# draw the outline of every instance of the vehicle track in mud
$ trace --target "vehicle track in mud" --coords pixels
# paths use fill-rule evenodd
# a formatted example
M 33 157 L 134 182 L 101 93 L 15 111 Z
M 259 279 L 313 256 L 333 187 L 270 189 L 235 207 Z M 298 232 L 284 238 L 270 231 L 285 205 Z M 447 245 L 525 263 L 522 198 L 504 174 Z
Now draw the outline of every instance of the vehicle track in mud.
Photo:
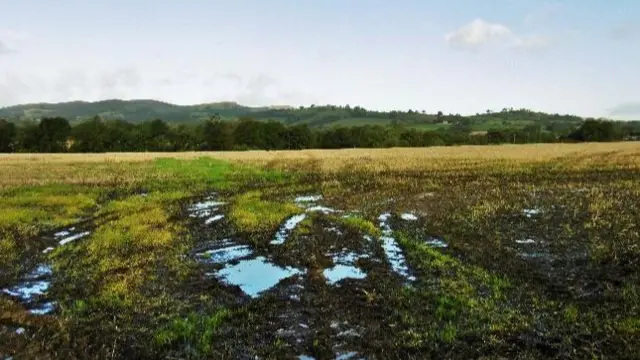
M 300 207 L 300 213 L 288 218 L 269 240 L 258 245 L 230 231 L 224 219 L 224 202 L 219 202 L 212 196 L 189 207 L 190 216 L 198 220 L 194 224 L 195 235 L 200 240 L 191 255 L 203 268 L 203 282 L 216 282 L 224 287 L 225 291 L 236 296 L 236 303 L 259 310 L 260 319 L 252 324 L 250 332 L 237 327 L 227 329 L 228 333 L 235 333 L 234 344 L 224 345 L 236 348 L 238 357 L 260 355 L 258 343 L 284 342 L 280 356 L 297 356 L 302 359 L 326 358 L 351 359 L 367 357 L 369 343 L 379 340 L 388 329 L 384 322 L 386 309 L 379 308 L 366 299 L 374 294 L 396 292 L 411 284 L 415 279 L 400 247 L 393 236 L 392 224 L 422 221 L 416 215 L 383 213 L 379 217 L 375 235 L 345 225 L 340 220 L 355 216 L 355 212 L 324 206 L 320 195 L 303 195 L 294 200 Z M 431 240 L 436 247 L 447 246 L 442 239 Z

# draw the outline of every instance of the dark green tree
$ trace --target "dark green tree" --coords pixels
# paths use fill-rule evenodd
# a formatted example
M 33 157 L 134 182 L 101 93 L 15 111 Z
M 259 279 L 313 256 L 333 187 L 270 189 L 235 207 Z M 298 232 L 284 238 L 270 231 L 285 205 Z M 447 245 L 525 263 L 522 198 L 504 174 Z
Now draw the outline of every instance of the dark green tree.
M 70 150 L 74 152 L 85 152 L 89 153 L 104 152 L 108 150 L 108 143 L 109 135 L 107 126 L 100 117 L 97 116 L 92 119 L 81 123 L 74 126 L 71 131 L 71 145 Z
M 65 152 L 68 148 L 67 142 L 69 138 L 71 127 L 67 119 L 60 117 L 53 117 L 51 118 L 43 118 L 38 125 L 38 150 L 41 152 L 48 153 Z
M 17 131 L 15 124 L 3 119 L 0 119 L 0 152 L 5 153 L 11 152 L 14 150 L 14 146 L 16 141 Z
M 223 151 L 232 150 L 234 146 L 234 133 L 233 124 L 230 122 L 217 119 L 213 119 L 205 122 L 202 129 L 204 146 L 206 150 Z

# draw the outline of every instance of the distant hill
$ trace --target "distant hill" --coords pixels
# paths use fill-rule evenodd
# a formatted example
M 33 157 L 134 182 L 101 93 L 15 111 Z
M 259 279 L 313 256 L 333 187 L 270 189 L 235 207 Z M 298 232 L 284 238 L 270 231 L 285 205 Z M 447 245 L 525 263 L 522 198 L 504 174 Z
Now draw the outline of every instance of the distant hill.
M 0 117 L 13 121 L 36 120 L 45 117 L 62 116 L 73 123 L 99 116 L 106 120 L 119 119 L 134 123 L 155 119 L 161 119 L 171 123 L 195 123 L 214 117 L 226 120 L 232 120 L 241 117 L 249 117 L 259 120 L 275 120 L 290 124 L 306 124 L 312 127 L 321 127 L 361 125 L 381 125 L 396 124 L 428 130 L 444 129 L 454 126 L 463 127 L 468 130 L 483 131 L 508 127 L 523 128 L 529 126 L 554 127 L 563 127 L 583 122 L 582 118 L 570 115 L 549 114 L 522 109 L 517 110 L 505 109 L 499 112 L 490 112 L 468 116 L 449 114 L 429 114 L 415 110 L 401 111 L 373 111 L 358 107 L 325 105 L 296 108 L 284 105 L 261 107 L 250 107 L 231 102 L 222 102 L 191 105 L 178 105 L 152 100 L 106 100 L 94 102 L 79 101 L 60 103 L 43 103 L 12 106 L 0 109 Z

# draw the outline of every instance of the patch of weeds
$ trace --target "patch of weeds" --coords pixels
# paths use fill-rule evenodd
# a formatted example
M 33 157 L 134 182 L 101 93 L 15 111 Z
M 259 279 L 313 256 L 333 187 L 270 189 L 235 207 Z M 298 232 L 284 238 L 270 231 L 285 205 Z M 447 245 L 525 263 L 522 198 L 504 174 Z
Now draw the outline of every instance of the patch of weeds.
M 525 315 L 507 301 L 505 295 L 512 290 L 510 284 L 506 279 L 476 266 L 465 264 L 455 258 L 408 237 L 402 233 L 396 234 L 399 242 L 406 252 L 408 261 L 417 274 L 419 279 L 414 287 L 402 292 L 401 300 L 412 314 L 402 318 L 415 331 L 420 330 L 425 336 L 423 346 L 432 341 L 448 344 L 463 342 L 466 337 L 484 338 L 488 340 L 490 336 L 500 335 L 504 336 L 527 328 L 529 321 Z M 410 342 L 415 345 L 416 339 L 414 334 Z
M 347 217 L 335 216 L 331 216 L 332 220 L 344 226 L 349 229 L 365 234 L 375 236 L 381 236 L 382 234 L 380 229 L 370 221 L 361 217 L 355 216 Z
M 265 232 L 273 231 L 287 218 L 301 212 L 300 208 L 294 204 L 262 199 L 261 191 L 250 191 L 235 197 L 232 203 L 229 214 L 229 218 L 234 226 L 235 226 L 241 231 L 250 233 Z
M 168 324 L 163 327 L 154 334 L 154 339 L 157 345 L 163 348 L 176 348 L 185 349 L 185 353 L 193 352 L 194 349 L 197 355 L 211 355 L 214 341 L 219 334 L 220 325 L 231 316 L 231 312 L 224 308 L 216 311 L 211 315 L 191 313 L 186 316 L 182 317 L 177 316 L 170 320 Z M 191 352 L 187 349 L 193 349 Z

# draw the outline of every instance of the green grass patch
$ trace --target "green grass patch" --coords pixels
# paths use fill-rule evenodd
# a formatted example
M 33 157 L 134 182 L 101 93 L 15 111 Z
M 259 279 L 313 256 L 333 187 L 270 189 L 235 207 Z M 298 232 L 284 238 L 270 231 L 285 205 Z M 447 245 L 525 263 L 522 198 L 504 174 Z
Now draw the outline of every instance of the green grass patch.
M 301 212 L 299 207 L 291 203 L 283 203 L 276 201 L 263 199 L 261 191 L 250 191 L 236 197 L 233 201 L 230 208 L 229 217 L 231 221 L 239 230 L 247 232 L 256 232 L 271 231 L 275 229 L 287 218 Z
M 338 223 L 347 228 L 361 233 L 370 235 L 375 236 L 381 236 L 382 234 L 380 229 L 370 221 L 361 217 L 355 216 L 346 217 L 336 216 L 331 216 L 332 220 Z
M 214 343 L 215 337 L 219 335 L 218 329 L 222 323 L 231 317 L 232 313 L 228 310 L 223 308 L 218 310 L 211 315 L 192 313 L 184 317 L 175 317 L 165 326 L 154 334 L 154 341 L 161 347 L 168 348 L 193 348 L 201 355 L 208 355 L 212 353 L 212 344 Z

